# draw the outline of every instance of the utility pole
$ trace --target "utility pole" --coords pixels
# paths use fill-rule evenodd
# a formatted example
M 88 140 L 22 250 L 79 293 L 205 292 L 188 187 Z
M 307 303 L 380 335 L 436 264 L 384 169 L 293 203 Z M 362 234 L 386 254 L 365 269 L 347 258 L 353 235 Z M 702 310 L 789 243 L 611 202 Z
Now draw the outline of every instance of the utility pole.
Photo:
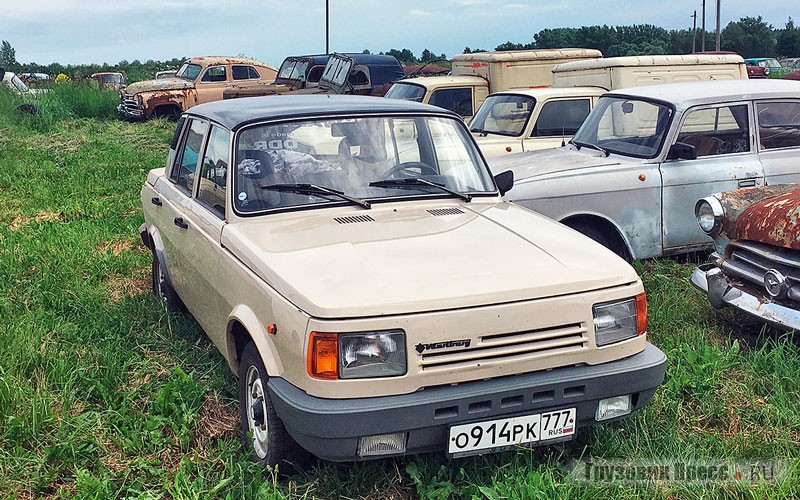
M 701 50 L 703 53 L 706 49 L 705 50 L 706 17 L 706 13 L 705 4 L 706 4 L 705 0 L 702 0 L 702 20 L 701 25 L 702 23 L 701 32 Z
M 325 28 L 326 38 L 326 44 L 325 42 L 326 48 L 326 54 L 330 54 L 329 41 L 329 29 L 330 25 L 329 16 L 329 0 L 326 0 L 325 7 L 325 19 L 326 24 Z
M 721 44 L 720 43 L 720 14 L 721 0 L 716 0 L 716 29 L 715 50 L 720 51 Z
M 693 33 L 692 44 L 692 53 L 696 53 L 696 49 L 697 19 L 697 13 L 695 9 L 692 16 L 693 20 L 692 35 Z

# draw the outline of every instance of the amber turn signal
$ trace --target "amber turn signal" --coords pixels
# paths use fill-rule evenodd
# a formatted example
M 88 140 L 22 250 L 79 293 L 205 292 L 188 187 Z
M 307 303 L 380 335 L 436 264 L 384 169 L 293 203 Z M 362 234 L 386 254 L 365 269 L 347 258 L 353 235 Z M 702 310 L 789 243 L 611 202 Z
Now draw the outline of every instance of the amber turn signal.
M 642 293 L 636 296 L 637 325 L 638 335 L 644 334 L 647 328 L 647 311 L 646 294 Z
M 307 357 L 307 370 L 310 376 L 321 379 L 338 379 L 338 334 L 311 332 Z

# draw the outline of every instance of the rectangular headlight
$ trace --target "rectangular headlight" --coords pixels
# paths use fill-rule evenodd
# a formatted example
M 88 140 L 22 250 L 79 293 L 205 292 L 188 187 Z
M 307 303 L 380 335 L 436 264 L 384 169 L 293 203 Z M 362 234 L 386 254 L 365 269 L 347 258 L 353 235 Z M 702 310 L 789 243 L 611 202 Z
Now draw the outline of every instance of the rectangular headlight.
M 615 302 L 593 305 L 593 312 L 596 346 L 603 346 L 631 338 L 643 333 L 646 326 L 646 303 L 644 299 L 644 294 L 640 294 L 641 298 L 637 297 Z
M 339 364 L 338 374 L 341 379 L 348 379 L 401 376 L 405 374 L 407 365 L 406 359 L 405 334 L 400 329 L 382 332 L 371 332 L 339 334 L 338 338 Z

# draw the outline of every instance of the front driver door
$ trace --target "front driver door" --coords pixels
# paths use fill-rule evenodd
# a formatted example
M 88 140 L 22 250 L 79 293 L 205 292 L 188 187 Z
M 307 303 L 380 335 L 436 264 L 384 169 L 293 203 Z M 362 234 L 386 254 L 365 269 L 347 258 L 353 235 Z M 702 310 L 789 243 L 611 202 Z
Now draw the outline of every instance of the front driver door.
M 674 253 L 710 245 L 711 240 L 699 229 L 693 208 L 698 200 L 712 193 L 747 187 L 764 185 L 764 174 L 754 146 L 753 119 L 751 105 L 745 101 L 720 105 L 693 108 L 684 114 L 675 142 L 682 142 L 694 146 L 697 156 L 694 160 L 677 159 L 664 161 L 661 166 L 663 186 L 662 224 L 663 230 L 663 244 L 665 253 Z

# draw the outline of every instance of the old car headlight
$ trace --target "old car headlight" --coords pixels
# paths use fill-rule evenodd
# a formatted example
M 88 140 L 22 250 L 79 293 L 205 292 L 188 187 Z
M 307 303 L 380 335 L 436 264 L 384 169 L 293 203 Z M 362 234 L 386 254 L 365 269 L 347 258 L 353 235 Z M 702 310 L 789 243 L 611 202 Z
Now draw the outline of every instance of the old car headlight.
M 308 372 L 312 377 L 326 379 L 350 379 L 399 376 L 405 374 L 407 365 L 406 357 L 405 334 L 400 330 L 365 332 L 340 334 L 311 332 L 308 355 Z
M 695 208 L 695 213 L 699 227 L 708 235 L 714 237 L 719 234 L 722 225 L 723 209 L 718 199 L 713 196 L 709 196 L 697 201 Z
M 646 295 L 643 293 L 626 300 L 593 305 L 593 312 L 596 346 L 603 346 L 638 336 L 645 332 L 647 321 Z

